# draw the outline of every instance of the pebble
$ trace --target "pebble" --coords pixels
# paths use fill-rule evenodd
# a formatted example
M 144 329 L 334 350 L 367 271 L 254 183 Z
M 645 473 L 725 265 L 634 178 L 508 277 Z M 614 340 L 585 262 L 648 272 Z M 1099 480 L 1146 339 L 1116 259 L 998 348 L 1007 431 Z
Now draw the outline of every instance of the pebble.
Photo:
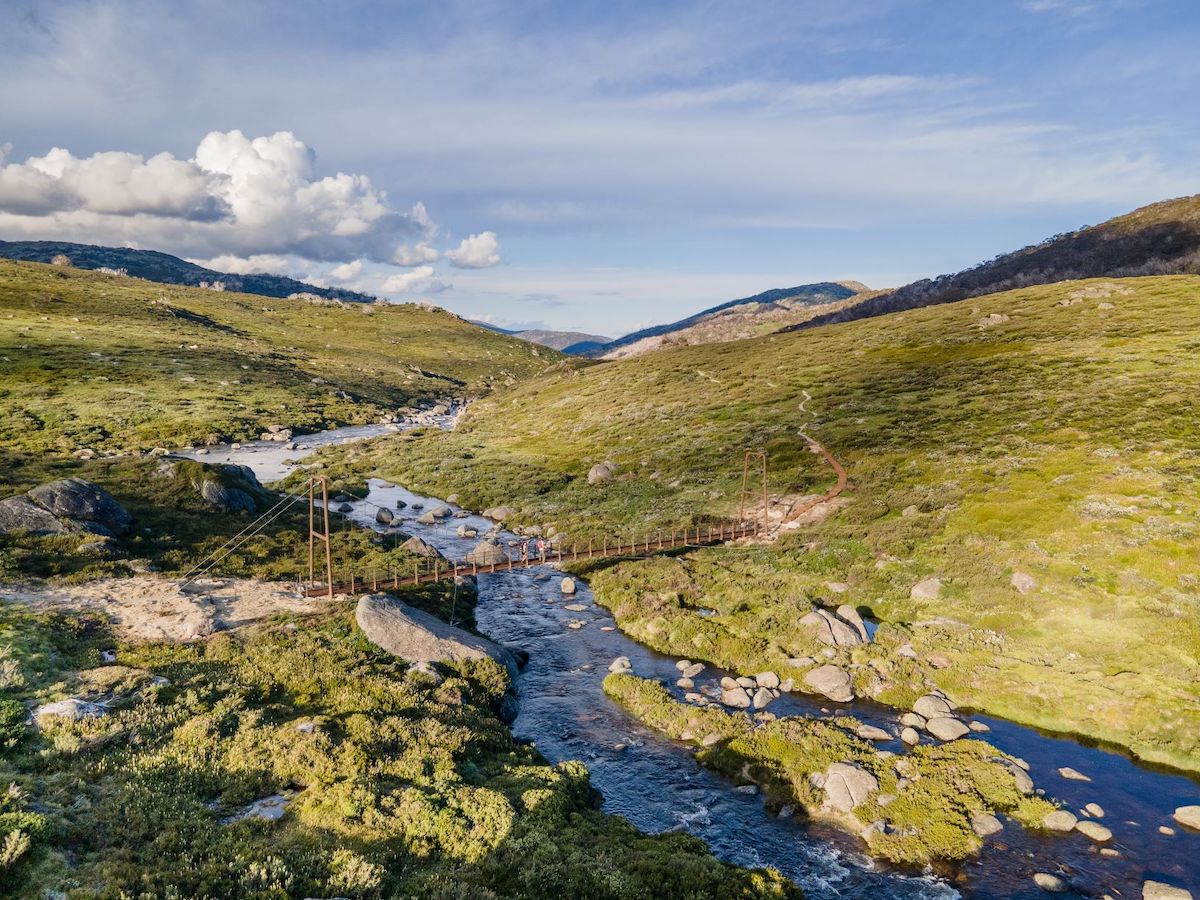
M 1086 819 L 1080 821 L 1075 825 L 1075 829 L 1089 838 L 1098 842 L 1105 842 L 1111 840 L 1113 835 L 1111 830 L 1098 822 Z
M 1070 767 L 1062 767 L 1058 769 L 1059 775 L 1068 780 L 1084 782 L 1091 782 L 1091 778 Z
M 1093 818 L 1103 818 L 1105 814 L 1104 808 L 1094 802 L 1090 802 L 1083 807 L 1084 812 Z
M 1036 873 L 1033 877 L 1034 883 L 1044 891 L 1054 893 L 1064 893 L 1067 889 L 1067 884 L 1063 879 L 1055 875 L 1047 873 Z
M 1047 830 L 1059 832 L 1069 832 L 1075 828 L 1078 820 L 1074 814 L 1067 810 L 1060 809 L 1046 815 L 1042 824 Z
M 991 731 L 990 727 L 984 723 L 977 721 L 970 721 L 968 726 L 972 732 L 981 733 L 987 733 Z

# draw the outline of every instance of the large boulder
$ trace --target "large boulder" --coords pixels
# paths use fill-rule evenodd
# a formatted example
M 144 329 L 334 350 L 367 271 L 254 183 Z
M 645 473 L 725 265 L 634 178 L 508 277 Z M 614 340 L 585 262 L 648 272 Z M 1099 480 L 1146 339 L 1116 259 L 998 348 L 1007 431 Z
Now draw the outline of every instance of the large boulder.
M 261 485 L 252 469 L 247 466 L 228 464 L 208 464 L 188 461 L 174 464 L 173 471 L 177 477 L 186 477 L 205 502 L 219 511 L 227 513 L 245 512 L 254 514 L 271 506 L 275 500 L 274 496 Z
M 10 497 L 0 501 L 0 533 L 21 532 L 44 535 L 72 532 L 84 532 L 110 537 L 125 533 L 131 528 L 132 518 L 128 511 L 100 486 L 80 478 L 73 477 L 43 484 L 33 488 L 28 494 Z
M 0 533 L 25 532 L 36 535 L 61 534 L 69 530 L 55 516 L 33 502 L 28 496 L 19 495 L 0 500 Z
M 855 608 L 847 604 L 842 604 L 836 610 L 837 616 L 843 621 L 853 627 L 858 634 L 862 643 L 870 643 L 869 633 L 862 618 Z
M 513 513 L 511 508 L 504 505 L 494 507 L 483 510 L 482 516 L 497 522 L 501 522 L 510 517 Z
M 508 563 L 508 557 L 499 545 L 491 541 L 482 541 L 466 554 L 466 563 L 482 566 L 499 565 Z
M 401 548 L 411 553 L 428 558 L 435 558 L 440 556 L 439 552 L 433 547 L 419 537 L 413 536 L 405 541 L 401 546 Z
M 1046 830 L 1058 832 L 1069 832 L 1076 828 L 1078 820 L 1074 814 L 1067 810 L 1059 809 L 1046 815 L 1041 823 Z
M 857 630 L 853 627 L 826 610 L 818 609 L 807 614 L 800 619 L 800 624 L 808 629 L 819 642 L 833 646 L 854 646 L 863 642 Z
M 257 512 L 257 504 L 252 496 L 247 492 L 235 487 L 228 487 L 218 481 L 210 479 L 206 479 L 201 482 L 199 490 L 202 498 L 205 502 L 223 512 L 229 513 L 244 512 L 253 513 Z
M 913 705 L 913 711 L 927 720 L 935 718 L 948 717 L 953 713 L 950 704 L 943 698 L 933 694 L 920 697 Z
M 848 813 L 867 799 L 874 791 L 878 790 L 878 781 L 873 775 L 854 764 L 838 762 L 829 765 L 826 771 L 823 785 L 829 805 L 842 812 Z
M 808 672 L 804 677 L 805 683 L 815 691 L 836 702 L 849 702 L 854 697 L 849 674 L 839 667 L 832 665 L 826 665 Z
M 937 739 L 944 741 L 952 741 L 963 737 L 969 733 L 969 728 L 958 719 L 946 716 L 930 718 L 926 725 L 926 730 Z
M 356 610 L 356 621 L 368 639 L 387 652 L 413 663 L 458 662 L 470 659 L 490 658 L 504 665 L 515 678 L 517 670 L 517 661 L 513 654 L 502 646 L 449 624 L 429 614 L 411 607 L 385 594 L 368 594 L 359 600 Z

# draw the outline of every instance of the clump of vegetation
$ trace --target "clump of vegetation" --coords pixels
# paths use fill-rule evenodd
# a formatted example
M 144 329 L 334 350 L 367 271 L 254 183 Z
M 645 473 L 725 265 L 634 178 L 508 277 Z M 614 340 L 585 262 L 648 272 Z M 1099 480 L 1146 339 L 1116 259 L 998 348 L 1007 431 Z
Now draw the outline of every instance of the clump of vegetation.
M 0 641 L 10 662 L 0 701 L 25 705 L 72 696 L 107 704 L 108 714 L 76 721 L 44 718 L 0 750 L 0 782 L 13 785 L 0 799 L 0 893 L 33 899 L 58 890 L 74 896 L 387 896 L 651 898 L 661 896 L 799 898 L 799 892 L 775 872 L 742 870 L 716 861 L 700 841 L 683 835 L 649 837 L 595 809 L 585 767 L 573 762 L 551 767 L 531 746 L 515 741 L 497 714 L 508 683 L 504 668 L 488 660 L 439 667 L 435 679 L 368 644 L 344 607 L 303 619 L 290 617 L 195 644 L 118 645 L 117 664 L 101 664 L 98 648 L 112 646 L 114 638 L 98 620 L 39 614 L 11 605 L 0 608 Z M 265 797 L 285 807 L 277 820 L 247 814 Z
M 1200 663 L 1200 462 L 1194 398 L 1200 394 L 1200 277 L 1168 276 L 1063 283 L 1017 290 L 866 321 L 727 344 L 682 348 L 569 372 L 480 401 L 454 433 L 381 440 L 359 454 L 350 471 L 373 472 L 435 495 L 456 492 L 471 506 L 509 505 L 513 524 L 553 524 L 575 541 L 647 534 L 738 513 L 744 449 L 765 447 L 771 456 L 772 495 L 821 494 L 834 476 L 796 433 L 803 425 L 848 468 L 851 484 L 837 513 L 800 529 L 761 551 L 709 550 L 692 553 L 677 567 L 636 561 L 596 580 L 600 600 L 630 621 L 663 619 L 667 631 L 634 633 L 659 648 L 751 671 L 771 637 L 815 601 L 848 602 L 902 630 L 921 655 L 937 651 L 953 663 L 933 677 L 961 703 L 1027 724 L 1118 743 L 1144 758 L 1193 770 L 1200 766 L 1200 715 L 1194 703 L 1194 676 Z M 617 479 L 603 486 L 586 484 L 588 468 L 605 459 L 617 462 Z M 913 598 L 911 587 L 930 575 L 941 579 L 940 595 Z M 696 621 L 700 607 L 719 611 L 707 624 Z M 325 456 L 336 468 L 342 450 Z
M 804 816 L 830 820 L 865 838 L 872 855 L 901 865 L 923 865 L 935 861 L 958 862 L 976 853 L 983 844 L 971 826 L 972 814 L 997 811 L 1029 825 L 1040 821 L 1055 807 L 1043 798 L 1022 796 L 1004 762 L 1009 757 L 982 740 L 967 740 L 941 745 L 918 745 L 902 756 L 879 753 L 872 744 L 847 731 L 858 723 L 846 716 L 839 720 L 766 716 L 757 725 L 745 715 L 728 713 L 716 707 L 699 707 L 675 700 L 659 682 L 627 674 L 610 674 L 604 681 L 605 692 L 643 722 L 674 739 L 692 742 L 701 748 L 696 755 L 702 763 L 736 780 L 758 785 L 773 807 L 793 806 Z M 848 815 L 831 809 L 811 777 L 840 762 L 853 763 L 877 779 L 878 789 Z M 876 823 L 881 826 L 864 831 L 864 826 Z
M 236 441 L 256 438 L 272 422 L 304 431 L 372 422 L 398 408 L 446 397 L 478 396 L 496 386 L 530 377 L 563 357 L 557 352 L 474 326 L 448 312 L 412 304 L 369 306 L 341 306 L 160 284 L 44 265 L 0 261 L 0 444 L 12 450 L 69 453 L 79 450 L 128 451 L 179 447 L 217 437 Z

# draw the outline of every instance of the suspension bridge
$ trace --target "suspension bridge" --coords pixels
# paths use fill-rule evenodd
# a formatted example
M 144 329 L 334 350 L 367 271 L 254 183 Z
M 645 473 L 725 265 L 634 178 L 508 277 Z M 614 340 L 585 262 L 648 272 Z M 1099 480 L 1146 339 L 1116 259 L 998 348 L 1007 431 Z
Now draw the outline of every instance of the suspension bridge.
M 489 544 L 483 561 L 474 550 L 462 561 L 449 561 L 438 555 L 416 558 L 410 568 L 380 572 L 377 568 L 347 573 L 339 580 L 334 573 L 328 480 L 323 476 L 313 476 L 302 490 L 282 494 L 277 502 L 184 575 L 183 585 L 212 574 L 220 563 L 246 546 L 257 535 L 303 502 L 308 508 L 308 572 L 300 587 L 305 597 L 328 597 L 402 588 L 479 575 L 587 560 L 643 558 L 671 550 L 712 546 L 771 534 L 771 500 L 767 491 L 768 461 L 764 451 L 748 451 L 743 458 L 743 479 L 738 518 L 622 539 L 591 539 L 586 545 L 545 541 L 539 538 L 511 536 L 503 547 L 499 542 Z M 802 515 L 838 496 L 847 486 L 847 472 L 823 446 L 805 435 L 813 452 L 821 455 L 837 474 L 837 483 L 822 495 L 781 509 L 776 526 L 795 521 Z M 376 510 L 387 509 L 390 518 L 394 511 L 342 488 L 340 492 Z

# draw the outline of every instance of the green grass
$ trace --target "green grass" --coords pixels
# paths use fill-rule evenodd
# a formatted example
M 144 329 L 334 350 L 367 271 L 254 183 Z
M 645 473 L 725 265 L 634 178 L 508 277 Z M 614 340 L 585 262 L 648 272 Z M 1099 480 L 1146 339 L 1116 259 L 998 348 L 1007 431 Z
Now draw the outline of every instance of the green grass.
M 216 435 L 235 440 L 255 438 L 272 422 L 310 432 L 335 425 L 368 423 L 397 408 L 439 398 L 478 396 L 496 386 L 532 376 L 563 359 L 558 353 L 472 325 L 447 312 L 413 305 L 314 305 L 306 302 L 167 285 L 45 265 L 0 261 L 0 446 L 13 450 L 63 453 L 82 448 L 117 451 L 183 446 Z
M 1194 699 L 1200 652 L 1200 466 L 1197 406 L 1200 384 L 1200 279 L 1192 275 L 1060 283 L 794 334 L 662 352 L 576 371 L 504 392 L 478 403 L 455 433 L 380 440 L 345 463 L 345 451 L 328 451 L 330 472 L 379 474 L 433 494 L 456 492 L 469 506 L 511 505 L 514 524 L 553 523 L 576 540 L 680 526 L 737 512 L 743 449 L 765 447 L 771 455 L 772 493 L 822 492 L 834 478 L 796 435 L 804 425 L 845 463 L 851 477 L 844 510 L 762 551 L 699 551 L 677 564 L 629 563 L 597 583 L 599 597 L 634 631 L 673 604 L 694 621 L 698 605 L 718 610 L 728 645 L 706 657 L 746 671 L 756 660 L 802 650 L 791 624 L 817 600 L 849 602 L 905 631 L 919 650 L 945 652 L 956 664 L 932 675 L 962 703 L 1022 722 L 1110 741 L 1151 760 L 1200 771 L 1200 711 Z M 658 647 L 703 656 L 691 641 L 703 626 L 695 622 L 659 638 Z M 587 468 L 605 458 L 618 462 L 623 479 L 602 488 L 586 485 Z M 931 573 L 943 578 L 943 596 L 934 602 L 909 599 L 911 585 Z M 1024 596 L 1009 585 L 1015 570 L 1033 575 L 1038 587 Z M 846 582 L 850 591 L 835 598 L 825 583 Z M 990 313 L 1009 318 L 985 326 Z M 801 414 L 804 390 L 814 397 Z
M 16 898 L 40 898 L 59 890 L 73 898 L 142 897 L 374 897 L 512 898 L 800 897 L 799 892 L 774 872 L 742 870 L 716 861 L 699 840 L 683 835 L 650 837 L 596 810 L 585 767 L 575 761 L 551 767 L 530 745 L 516 742 L 497 715 L 508 675 L 489 659 L 443 668 L 437 682 L 367 643 L 344 606 L 304 618 L 289 617 L 191 645 L 118 645 L 118 664 L 101 665 L 99 650 L 118 644 L 101 621 L 92 617 L 38 614 L 7 604 L 0 608 L 0 782 L 13 785 L 0 799 L 0 894 Z M 24 706 L 65 696 L 106 700 L 113 711 L 100 719 L 26 727 Z M 280 822 L 221 822 L 248 803 L 283 790 L 295 796 Z M 12 722 L 5 712 L 14 704 L 22 714 Z

